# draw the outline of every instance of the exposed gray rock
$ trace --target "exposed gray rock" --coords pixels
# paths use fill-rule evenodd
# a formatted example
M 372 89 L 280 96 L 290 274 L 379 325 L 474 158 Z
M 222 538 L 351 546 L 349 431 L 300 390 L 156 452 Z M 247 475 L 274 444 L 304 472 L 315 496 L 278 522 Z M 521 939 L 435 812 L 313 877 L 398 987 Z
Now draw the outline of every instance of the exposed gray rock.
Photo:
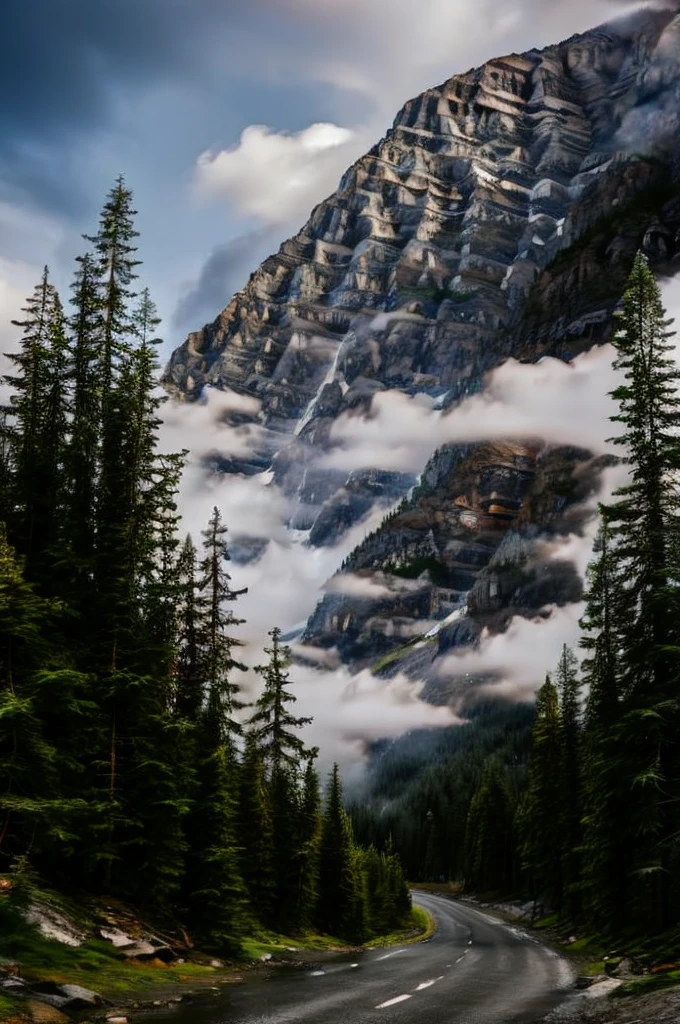
M 81 1009 L 99 1005 L 104 1002 L 103 998 L 99 993 L 81 986 L 73 984 L 64 984 L 60 986 L 60 990 L 67 999 L 67 1007 L 71 1009 Z
M 319 466 L 319 456 L 334 449 L 338 417 L 368 414 L 375 394 L 389 390 L 427 395 L 445 409 L 480 390 L 486 373 L 510 357 L 534 362 L 546 354 L 568 359 L 611 336 L 611 313 L 618 301 L 635 252 L 642 247 L 656 268 L 672 272 L 680 266 L 680 15 L 669 10 L 646 10 L 552 46 L 495 59 L 423 93 L 405 104 L 387 135 L 345 173 L 335 194 L 316 207 L 304 228 L 267 259 L 212 323 L 191 334 L 170 360 L 164 383 L 174 393 L 190 400 L 207 384 L 257 397 L 265 441 L 238 464 L 215 453 L 214 466 L 224 472 L 255 472 L 271 464 L 276 481 L 295 509 L 290 525 L 308 531 L 311 545 L 332 544 L 376 504 L 387 509 L 411 490 L 414 478 L 376 468 L 354 473 Z M 482 628 L 503 629 L 513 614 L 533 614 L 544 605 L 578 601 L 582 586 L 572 566 L 554 560 L 535 566 L 528 554 L 537 531 L 564 533 L 576 525 L 568 515 L 595 486 L 586 452 L 547 449 L 539 442 L 446 446 L 430 460 L 413 494 L 351 557 L 348 568 L 361 576 L 384 570 L 396 579 L 416 578 L 421 586 L 370 602 L 334 592 L 323 599 L 309 622 L 303 638 L 314 646 L 337 647 L 345 660 L 356 666 L 381 664 L 380 671 L 423 673 L 439 653 L 474 641 Z M 433 619 L 445 623 L 434 636 L 409 642 L 406 624 Z M 238 545 L 243 561 L 256 556 L 265 540 Z
M 39 903 L 31 903 L 24 912 L 24 916 L 27 922 L 36 927 L 44 937 L 55 940 L 64 944 L 75 947 L 79 946 L 85 941 L 86 935 L 85 931 L 66 915 L 66 913 L 51 906 Z

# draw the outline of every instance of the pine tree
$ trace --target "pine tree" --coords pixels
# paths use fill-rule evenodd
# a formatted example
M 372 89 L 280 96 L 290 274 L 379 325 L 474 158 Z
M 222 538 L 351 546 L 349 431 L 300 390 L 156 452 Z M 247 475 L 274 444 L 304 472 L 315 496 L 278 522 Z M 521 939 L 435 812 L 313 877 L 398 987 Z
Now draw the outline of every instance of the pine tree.
M 255 671 L 263 677 L 265 686 L 256 704 L 257 710 L 250 720 L 250 724 L 255 730 L 266 760 L 271 770 L 275 771 L 287 767 L 295 767 L 309 755 L 302 740 L 295 732 L 313 721 L 308 717 L 294 717 L 287 706 L 296 701 L 295 695 L 286 688 L 290 677 L 286 670 L 291 661 L 290 648 L 280 645 L 281 630 L 275 626 L 268 634 L 272 639 L 272 646 L 264 651 L 271 656 L 268 665 L 255 667 Z
M 78 268 L 72 291 L 73 312 L 69 323 L 71 334 L 72 417 L 67 456 L 67 486 L 68 490 L 66 520 L 67 554 L 71 562 L 71 601 L 87 621 L 94 609 L 93 583 L 98 482 L 100 470 L 103 385 L 101 367 L 102 313 L 94 258 L 87 254 L 77 259 Z
M 629 833 L 628 799 L 621 781 L 626 778 L 625 751 L 620 749 L 616 734 L 621 715 L 622 697 L 620 652 L 622 643 L 620 632 L 625 626 L 616 616 L 616 602 L 619 577 L 607 520 L 602 518 L 594 553 L 595 557 L 588 570 L 588 589 L 586 595 L 586 611 L 581 622 L 583 632 L 581 645 L 587 653 L 583 663 L 583 680 L 587 693 L 582 754 L 583 819 L 582 868 L 583 906 L 592 927 L 609 928 L 615 933 L 622 928 L 627 912 L 624 897 L 628 886 L 627 873 L 628 843 L 634 840 Z
M 558 693 L 549 675 L 536 697 L 536 716 L 533 728 L 528 784 L 519 816 L 519 826 L 522 837 L 522 856 L 535 906 L 539 902 L 555 910 L 561 910 L 563 898 L 563 886 L 561 848 L 556 839 L 560 835 L 561 815 L 559 785 L 562 761 L 561 744 L 561 727 Z
M 580 624 L 582 632 L 580 646 L 586 653 L 582 666 L 583 679 L 587 694 L 585 721 L 586 725 L 606 729 L 618 720 L 622 693 L 619 652 L 621 644 L 620 630 L 623 624 L 616 621 L 617 571 L 609 526 L 600 507 L 600 527 L 594 548 L 594 558 L 587 570 L 586 610 Z
M 621 711 L 615 730 L 620 751 L 626 749 L 626 770 L 619 783 L 627 793 L 629 814 L 635 825 L 628 875 L 631 911 L 640 926 L 653 931 L 669 924 L 672 901 L 680 895 L 673 892 L 671 863 L 678 823 L 677 807 L 680 760 L 676 740 L 680 719 L 675 691 L 680 643 L 678 610 L 680 495 L 677 467 L 680 462 L 680 397 L 677 392 L 680 373 L 673 363 L 670 324 L 662 305 L 660 292 L 645 258 L 639 253 L 628 283 L 614 343 L 618 353 L 615 365 L 625 379 L 612 393 L 620 408 L 613 420 L 621 427 L 613 441 L 624 449 L 624 462 L 629 466 L 629 480 L 602 509 L 612 541 L 616 566 L 615 617 L 620 626 L 617 651 L 620 669 Z
M 198 722 L 204 703 L 204 691 L 205 673 L 199 639 L 199 626 L 197 602 L 197 555 L 191 536 L 187 535 L 180 554 L 178 569 L 180 591 L 177 614 L 177 623 L 178 631 L 175 670 L 175 683 L 174 706 L 177 715 L 194 723 Z
M 188 820 L 187 829 L 190 845 L 186 863 L 185 894 L 189 925 L 206 949 L 229 953 L 238 953 L 246 921 L 247 892 L 241 876 L 237 840 L 237 808 L 234 795 L 235 783 L 235 768 L 233 756 L 228 745 L 223 743 L 204 755 L 197 771 L 197 785 L 193 810 Z
M 28 856 L 56 880 L 63 879 L 65 858 L 72 853 L 75 840 L 74 824 L 78 817 L 82 818 L 87 807 L 79 792 L 82 770 L 74 737 L 88 735 L 89 727 L 82 728 L 82 722 L 95 711 L 86 699 L 87 680 L 77 673 L 61 667 L 46 638 L 52 630 L 56 609 L 47 601 L 37 596 L 32 586 L 24 578 L 22 562 L 8 543 L 4 527 L 0 527 L 0 861 L 6 868 Z M 56 872 L 55 855 L 60 860 Z
M 54 505 L 59 499 L 55 491 L 58 479 L 59 453 L 54 449 L 62 444 L 66 416 L 64 368 L 65 342 L 61 306 L 55 289 L 49 280 L 49 270 L 45 267 L 42 278 L 24 307 L 25 319 L 12 322 L 23 331 L 19 352 L 8 354 L 17 369 L 17 374 L 3 378 L 13 391 L 9 400 L 14 422 L 9 434 L 13 474 L 13 500 L 8 523 L 11 538 L 24 555 L 29 578 L 44 577 L 47 568 L 44 562 L 45 547 L 52 542 L 59 511 Z M 56 423 L 49 419 L 56 414 Z
M 471 801 L 466 824 L 465 841 L 466 885 L 477 891 L 489 891 L 510 892 L 514 877 L 514 859 L 513 808 L 509 789 L 497 762 L 491 760 Z
M 332 934 L 356 942 L 362 941 L 366 933 L 365 907 L 363 885 L 357 851 L 354 845 L 350 822 L 342 803 L 342 790 L 337 763 L 331 773 L 322 823 L 319 864 L 319 897 L 317 907 L 317 919 L 320 927 Z
M 134 226 L 135 211 L 132 206 L 132 194 L 123 177 L 119 175 L 110 191 L 101 213 L 97 235 L 84 237 L 93 245 L 92 265 L 96 274 L 101 312 L 102 343 L 101 350 L 101 395 L 105 431 L 107 426 L 106 421 L 113 398 L 116 379 L 117 360 L 127 346 L 128 340 L 134 333 L 134 320 L 131 309 L 131 300 L 136 296 L 132 286 L 137 276 L 136 269 L 141 263 L 134 257 L 137 250 L 135 239 L 140 235 Z
M 206 702 L 205 721 L 213 742 L 217 745 L 242 732 L 242 726 L 234 715 L 245 706 L 240 697 L 240 687 L 230 679 L 234 669 L 245 671 L 245 666 L 234 658 L 233 649 L 243 645 L 241 641 L 231 635 L 233 627 L 242 623 L 226 605 L 236 600 L 247 589 L 233 590 L 225 565 L 230 558 L 226 538 L 227 528 L 222 524 L 220 510 L 215 507 L 206 530 L 202 531 L 205 555 L 200 564 L 198 610 L 200 626 L 199 640 L 205 671 Z
M 582 788 L 581 784 L 582 752 L 581 717 L 579 694 L 580 688 L 577 659 L 571 649 L 564 644 L 555 675 L 555 681 L 559 699 L 560 725 L 560 750 L 561 760 L 559 781 L 559 798 L 561 809 L 561 826 L 556 840 L 562 851 L 562 875 L 565 909 L 572 919 L 576 919 L 580 912 L 580 888 L 582 873 L 580 852 L 582 841 L 581 817 L 582 813 Z
M 297 931 L 304 931 L 311 927 L 318 896 L 318 881 L 321 826 L 321 802 L 318 776 L 314 766 L 315 752 L 311 752 L 304 773 L 302 794 L 300 802 L 298 846 L 296 914 L 295 927 Z
M 276 896 L 276 882 L 272 820 L 263 759 L 255 734 L 251 731 L 246 735 L 246 744 L 239 775 L 239 840 L 241 844 L 241 873 L 249 894 L 251 907 L 261 922 L 270 925 L 274 924 L 274 912 Z

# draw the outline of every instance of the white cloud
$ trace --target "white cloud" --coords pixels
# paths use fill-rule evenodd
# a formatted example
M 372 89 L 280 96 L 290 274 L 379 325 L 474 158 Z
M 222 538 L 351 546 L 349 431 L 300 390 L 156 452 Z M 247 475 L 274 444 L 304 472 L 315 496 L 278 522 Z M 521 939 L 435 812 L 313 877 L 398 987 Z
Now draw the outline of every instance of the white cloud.
M 244 130 L 237 145 L 218 152 L 204 152 L 197 158 L 196 183 L 200 192 L 207 195 L 224 195 L 233 202 L 240 215 L 255 216 L 264 223 L 284 223 L 296 218 L 305 218 L 314 204 L 321 200 L 337 186 L 339 175 L 348 160 L 348 145 L 353 139 L 353 131 L 330 123 L 316 123 L 297 133 L 275 132 L 264 126 L 252 125 Z
M 392 596 L 398 593 L 411 592 L 418 589 L 423 585 L 414 580 L 409 580 L 380 573 L 367 576 L 349 573 L 332 577 L 324 587 L 326 593 L 340 594 L 359 599 L 378 600 Z
M 447 727 L 465 724 L 449 707 L 436 707 L 421 699 L 422 684 L 401 675 L 389 680 L 378 679 L 366 669 L 352 676 L 345 667 L 332 672 L 321 671 L 303 666 L 295 666 L 296 714 L 314 716 L 314 721 L 305 731 L 305 741 L 320 746 L 322 768 L 336 761 L 344 765 L 363 760 L 368 743 L 385 738 L 396 737 L 410 730 Z
M 606 439 L 615 432 L 609 418 L 615 407 L 607 393 L 615 386 L 616 376 L 612 368 L 613 348 L 605 345 L 579 356 L 570 364 L 548 357 L 533 365 L 509 360 L 490 374 L 484 391 L 467 399 L 450 411 L 442 412 L 434 408 L 434 400 L 423 394 L 408 396 L 399 391 L 378 392 L 373 398 L 369 417 L 348 413 L 339 418 L 332 428 L 331 437 L 338 447 L 320 458 L 319 466 L 350 470 L 375 467 L 419 473 L 434 449 L 442 444 L 516 438 L 540 438 L 549 442 L 580 445 L 596 452 L 611 451 Z
M 232 565 L 234 587 L 249 587 L 249 593 L 237 601 L 236 611 L 248 621 L 238 632 L 247 644 L 243 657 L 252 665 L 260 662 L 267 631 L 276 624 L 286 631 L 303 624 L 325 591 L 378 599 L 391 593 L 393 582 L 383 575 L 332 577 L 343 559 L 382 518 L 379 512 L 354 528 L 336 548 L 308 549 L 303 536 L 285 527 L 291 505 L 266 474 L 250 477 L 207 475 L 201 461 L 210 451 L 243 455 L 264 441 L 257 402 L 232 392 L 209 392 L 206 404 L 169 404 L 165 406 L 164 447 L 193 449 L 179 498 L 185 521 L 197 540 L 214 504 L 219 505 L 232 535 L 263 536 L 271 540 L 261 559 L 246 566 Z M 424 395 L 413 399 L 396 392 L 376 395 L 375 420 L 343 420 L 339 433 L 355 463 L 389 466 L 396 449 L 396 464 L 420 470 L 435 446 L 446 440 L 502 439 L 515 435 L 531 435 L 605 451 L 613 428 L 607 417 L 614 410 L 606 392 L 614 385 L 611 347 L 603 347 L 578 357 L 571 366 L 549 358 L 533 366 L 510 361 L 490 376 L 486 392 L 470 399 L 444 417 Z M 401 677 L 387 684 L 365 672 L 352 676 L 338 664 L 337 651 L 305 651 L 318 667 L 295 666 L 291 671 L 300 713 L 316 716 L 308 740 L 324 745 L 324 758 L 349 762 L 362 760 L 367 741 L 415 729 L 456 723 L 447 709 L 434 709 L 420 700 L 419 686 Z M 504 635 L 484 637 L 480 647 L 442 661 L 439 669 L 446 674 L 495 675 L 488 692 L 514 700 L 529 700 L 557 660 L 562 644 L 577 644 L 580 605 L 546 610 L 545 618 L 515 619 Z M 596 525 L 594 517 L 585 533 L 538 544 L 535 557 L 571 559 L 582 574 L 590 558 Z M 680 310 L 680 276 L 664 285 L 664 298 L 671 314 Z M 604 501 L 623 479 L 620 469 L 605 472 L 600 497 Z M 230 426 L 224 418 L 235 411 L 253 419 L 247 428 Z M 242 682 L 252 692 L 255 682 L 250 672 Z M 395 635 L 403 627 L 395 621 Z
M 437 673 L 443 678 L 490 675 L 498 677 L 493 681 L 482 685 L 479 692 L 517 702 L 532 701 L 536 692 L 544 682 L 546 674 L 554 669 L 563 645 L 577 648 L 580 632 L 578 623 L 585 606 L 580 603 L 560 608 L 547 608 L 533 619 L 514 617 L 505 633 L 490 635 L 485 631 L 482 635 L 479 647 L 445 657 L 437 665 Z
M 347 102 L 347 93 L 358 93 L 368 106 L 368 116 L 379 136 L 388 125 L 399 107 L 411 97 L 493 57 L 559 42 L 575 33 L 586 30 L 640 4 L 602 0 L 570 0 L 569 4 L 548 0 L 515 0 L 511 9 L 499 0 L 423 0 L 419 3 L 407 0 L 323 0 L 289 0 L 288 7 L 300 26 L 300 41 L 280 50 L 273 39 L 269 43 L 264 71 L 280 78 L 288 75 L 320 81 L 336 88 L 340 113 Z M 266 0 L 270 6 L 278 10 L 280 0 Z
M 9 352 L 17 351 L 21 335 L 21 329 L 14 326 L 11 321 L 15 319 L 21 319 L 21 311 L 26 299 L 31 293 L 41 273 L 29 264 L 0 257 L 0 404 L 6 403 L 10 393 L 9 389 L 1 380 L 2 376 L 13 372 L 12 364 L 8 357 Z

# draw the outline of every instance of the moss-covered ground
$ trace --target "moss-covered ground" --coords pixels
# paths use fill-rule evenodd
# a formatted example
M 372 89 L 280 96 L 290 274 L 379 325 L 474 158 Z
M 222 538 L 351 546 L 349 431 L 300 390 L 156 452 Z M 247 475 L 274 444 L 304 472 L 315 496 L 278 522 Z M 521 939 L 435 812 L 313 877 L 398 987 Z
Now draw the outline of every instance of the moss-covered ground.
M 166 964 L 158 960 L 141 962 L 127 959 L 108 942 L 93 937 L 76 947 L 46 938 L 19 916 L 12 915 L 11 920 L 5 918 L 0 933 L 0 964 L 13 965 L 23 978 L 32 983 L 48 982 L 76 984 L 94 990 L 103 996 L 109 1007 L 128 1007 L 135 1003 L 147 1003 L 238 981 L 244 968 L 268 955 L 273 960 L 304 960 L 310 953 L 340 951 L 350 948 L 341 939 L 312 933 L 292 938 L 265 931 L 245 939 L 238 961 L 219 967 L 210 966 L 210 958 L 194 952 L 187 953 L 185 961 Z M 430 937 L 435 924 L 427 913 L 416 907 L 405 927 L 385 935 L 372 938 L 366 945 L 370 947 L 418 941 Z M 22 1024 L 31 1020 L 26 1002 L 0 993 L 0 1024 Z

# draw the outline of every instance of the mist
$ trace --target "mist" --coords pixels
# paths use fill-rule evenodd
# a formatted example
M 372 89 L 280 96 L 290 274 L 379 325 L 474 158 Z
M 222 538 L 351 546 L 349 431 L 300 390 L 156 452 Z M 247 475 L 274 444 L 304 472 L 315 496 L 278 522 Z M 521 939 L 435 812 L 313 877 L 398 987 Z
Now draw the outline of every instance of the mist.
M 179 498 L 183 524 L 198 543 L 213 506 L 218 505 L 232 537 L 267 538 L 260 556 L 247 564 L 230 564 L 234 587 L 249 590 L 237 603 L 238 616 L 247 620 L 237 633 L 245 643 L 244 662 L 260 664 L 268 630 L 277 625 L 292 636 L 299 632 L 325 592 L 376 602 L 393 595 L 396 587 L 418 587 L 417 581 L 397 580 L 383 573 L 335 575 L 345 557 L 381 522 L 385 510 L 375 510 L 345 535 L 335 547 L 309 548 L 304 533 L 287 528 L 294 507 L 267 472 L 250 476 L 218 473 L 205 466 L 211 453 L 245 455 L 269 442 L 256 400 L 235 393 L 209 390 L 203 403 L 166 403 L 161 441 L 165 450 L 190 449 Z M 427 395 L 412 398 L 394 390 L 375 395 L 369 418 L 345 416 L 337 422 L 333 438 L 339 446 L 319 463 L 345 469 L 372 466 L 421 472 L 436 446 L 447 443 L 534 437 L 556 444 L 577 444 L 597 454 L 611 453 L 613 400 L 607 395 L 618 380 L 612 366 L 615 349 L 607 344 L 579 356 L 570 365 L 551 358 L 529 365 L 510 360 L 488 376 L 484 390 L 448 412 L 437 410 Z M 373 678 L 367 669 L 353 676 L 340 664 L 337 651 L 293 646 L 297 662 L 291 670 L 300 714 L 315 716 L 306 739 L 322 748 L 326 760 L 339 759 L 345 766 L 362 763 L 368 743 L 416 728 L 437 728 L 462 724 L 451 708 L 436 708 L 421 699 L 421 684 L 400 676 L 391 681 Z M 512 701 L 531 700 L 548 672 L 555 666 L 563 643 L 578 645 L 581 604 L 562 608 L 545 608 L 534 620 L 515 618 L 503 635 L 483 635 L 478 647 L 441 660 L 436 669 L 442 675 L 492 676 L 479 692 Z M 600 493 L 586 506 L 586 527 L 565 537 L 536 540 L 532 556 L 537 562 L 558 559 L 573 562 L 583 577 L 591 557 L 597 526 L 597 501 L 606 500 L 625 479 L 625 465 L 604 471 Z M 671 317 L 680 311 L 680 276 L 663 283 L 663 295 Z M 250 698 L 256 694 L 259 681 L 251 670 L 239 679 Z M 433 624 L 423 621 L 422 633 Z

